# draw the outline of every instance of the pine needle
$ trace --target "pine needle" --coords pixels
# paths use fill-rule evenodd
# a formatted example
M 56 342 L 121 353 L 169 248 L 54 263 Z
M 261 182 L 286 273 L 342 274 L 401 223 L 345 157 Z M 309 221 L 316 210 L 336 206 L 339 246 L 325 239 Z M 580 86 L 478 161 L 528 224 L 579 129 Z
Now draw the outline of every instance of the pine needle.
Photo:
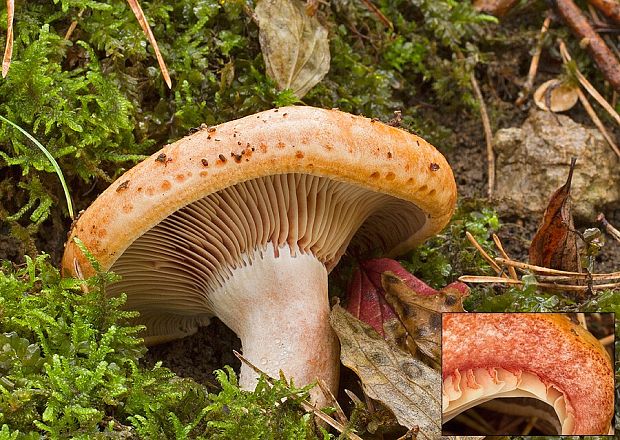
M 14 7 L 14 0 L 7 0 L 7 30 L 6 43 L 2 66 L 2 77 L 4 78 L 7 76 L 11 62 L 12 55 L 13 51 L 13 29 Z
M 127 1 L 147 38 L 153 47 L 163 77 L 169 89 L 171 89 L 171 79 L 165 63 L 159 49 L 158 45 L 141 7 L 137 0 L 127 0 Z

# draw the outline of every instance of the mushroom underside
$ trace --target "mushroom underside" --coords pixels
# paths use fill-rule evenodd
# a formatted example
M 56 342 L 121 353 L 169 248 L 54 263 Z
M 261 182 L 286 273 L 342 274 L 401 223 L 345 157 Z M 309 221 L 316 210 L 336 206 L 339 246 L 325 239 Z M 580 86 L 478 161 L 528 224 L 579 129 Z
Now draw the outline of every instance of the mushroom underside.
M 123 278 L 108 288 L 109 295 L 118 295 L 124 292 L 128 295 L 126 307 L 141 312 L 140 322 L 147 326 L 147 335 L 172 339 L 194 333 L 198 326 L 208 324 L 210 317 L 216 314 L 230 326 L 220 315 L 213 294 L 223 289 L 236 270 L 253 265 L 255 260 L 270 252 L 277 258 L 282 248 L 288 247 L 287 255 L 311 255 L 331 271 L 347 248 L 353 253 L 366 254 L 376 249 L 389 250 L 412 235 L 424 225 L 427 216 L 412 203 L 348 183 L 308 174 L 291 173 L 267 176 L 243 182 L 204 197 L 177 211 L 134 241 L 110 268 Z
M 442 390 L 443 423 L 445 423 L 463 412 L 473 407 L 495 399 L 522 397 L 537 399 L 551 406 L 555 412 L 560 424 L 558 434 L 572 434 L 575 424 L 574 411 L 564 392 L 552 384 L 546 384 L 534 373 L 520 370 L 510 371 L 500 367 L 491 368 L 476 368 L 463 371 L 456 370 L 444 378 Z

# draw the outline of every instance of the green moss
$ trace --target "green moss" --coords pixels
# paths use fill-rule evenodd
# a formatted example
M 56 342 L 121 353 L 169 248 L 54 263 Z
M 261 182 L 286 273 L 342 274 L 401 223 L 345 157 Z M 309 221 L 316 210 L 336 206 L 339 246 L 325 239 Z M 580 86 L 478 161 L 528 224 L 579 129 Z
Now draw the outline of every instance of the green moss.
M 311 417 L 301 409 L 299 402 L 307 397 L 309 386 L 298 390 L 280 379 L 270 386 L 261 378 L 254 393 L 239 390 L 234 372 L 229 368 L 215 374 L 222 389 L 218 394 L 209 394 L 205 388 L 189 379 L 182 379 L 158 365 L 151 369 L 142 368 L 138 362 L 145 350 L 138 335 L 140 327 L 130 325 L 128 321 L 136 313 L 119 310 L 125 298 L 107 298 L 104 294 L 105 284 L 115 278 L 109 274 L 100 274 L 87 282 L 89 288 L 86 293 L 81 290 L 82 281 L 61 278 L 43 255 L 16 270 L 6 262 L 0 271 L 0 439 L 38 438 L 41 434 L 53 438 L 124 438 L 131 433 L 137 438 L 252 439 L 288 438 L 311 439 L 317 438 Z
M 403 258 L 401 262 L 406 269 L 435 288 L 442 288 L 463 274 L 474 275 L 491 275 L 491 269 L 488 264 L 466 237 L 466 232 L 470 232 L 487 252 L 491 252 L 494 246 L 490 235 L 499 229 L 499 221 L 496 211 L 472 201 L 461 203 L 446 229 L 438 235 L 430 239 Z
M 274 82 L 267 78 L 258 40 L 258 29 L 251 16 L 252 4 L 241 0 L 145 0 L 141 2 L 170 71 L 174 88 L 166 89 L 151 48 L 125 0 L 57 0 L 53 2 L 36 1 L 19 4 L 15 12 L 15 43 L 13 60 L 8 77 L 0 82 L 0 113 L 33 134 L 60 163 L 80 210 L 86 207 L 99 190 L 145 154 L 187 134 L 190 129 L 203 123 L 215 124 L 266 109 L 300 102 L 290 91 L 277 91 Z M 320 8 L 318 15 L 330 32 L 331 66 L 328 76 L 303 99 L 303 103 L 328 108 L 335 107 L 388 121 L 396 110 L 403 110 L 404 126 L 436 141 L 446 138 L 446 130 L 421 111 L 416 103 L 423 99 L 425 105 L 466 106 L 470 101 L 468 76 L 477 52 L 475 44 L 488 17 L 478 14 L 467 2 L 383 0 L 378 5 L 393 24 L 393 29 L 385 26 L 360 2 L 338 0 Z M 33 235 L 52 210 L 66 212 L 58 184 L 45 185 L 43 193 L 34 189 L 52 169 L 43 155 L 11 127 L 0 124 L 0 180 L 17 189 L 11 200 L 0 197 L 4 219 L 26 227 L 30 216 L 36 217 L 29 230 Z M 68 41 L 64 37 L 73 20 L 77 24 Z M 456 52 L 465 54 L 465 61 L 457 61 Z M 0 18 L 0 30 L 5 29 L 6 20 Z M 4 46 L 4 32 L 0 32 L 0 46 Z M 95 183 L 97 191 L 84 190 Z

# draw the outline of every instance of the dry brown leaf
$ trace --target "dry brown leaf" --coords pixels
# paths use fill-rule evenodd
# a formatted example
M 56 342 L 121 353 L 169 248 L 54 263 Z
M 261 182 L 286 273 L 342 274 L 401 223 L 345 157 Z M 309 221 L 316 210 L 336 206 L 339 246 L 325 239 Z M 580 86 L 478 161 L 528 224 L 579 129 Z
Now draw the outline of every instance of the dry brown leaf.
M 300 0 L 260 0 L 255 8 L 255 12 L 259 25 L 259 39 L 268 75 L 275 80 L 280 89 L 291 89 L 298 98 L 302 98 L 312 87 L 322 80 L 329 70 L 330 64 L 330 57 L 328 33 L 315 17 L 307 13 L 305 3 Z
M 574 228 L 571 206 L 570 187 L 576 160 L 572 158 L 571 164 L 567 182 L 553 194 L 545 211 L 542 222 L 533 239 L 529 251 L 529 264 L 567 271 L 581 272 L 581 267 L 577 243 L 577 234 Z
M 164 80 L 169 88 L 171 88 L 171 80 L 165 63 L 159 49 L 158 45 L 138 0 L 127 0 L 127 1 L 147 38 L 153 47 Z
M 2 77 L 4 78 L 7 76 L 11 62 L 12 55 L 13 51 L 13 30 L 14 8 L 14 0 L 7 0 L 7 30 L 6 43 L 2 66 Z
M 418 439 L 435 439 L 441 436 L 441 381 L 439 372 L 412 357 L 407 353 L 389 344 L 373 329 L 348 313 L 340 306 L 336 305 L 331 312 L 330 323 L 341 341 L 341 362 L 351 369 L 360 377 L 366 394 L 373 399 L 381 401 L 393 412 L 400 424 L 408 428 L 419 427 Z
M 387 302 L 396 312 L 400 321 L 406 330 L 407 335 L 424 354 L 436 362 L 440 362 L 441 312 L 463 312 L 462 298 L 468 294 L 467 288 L 461 283 L 456 283 L 445 288 L 433 295 L 421 295 L 410 287 L 398 276 L 391 272 L 383 272 L 381 280 Z M 410 342 L 406 338 L 406 345 L 410 352 Z

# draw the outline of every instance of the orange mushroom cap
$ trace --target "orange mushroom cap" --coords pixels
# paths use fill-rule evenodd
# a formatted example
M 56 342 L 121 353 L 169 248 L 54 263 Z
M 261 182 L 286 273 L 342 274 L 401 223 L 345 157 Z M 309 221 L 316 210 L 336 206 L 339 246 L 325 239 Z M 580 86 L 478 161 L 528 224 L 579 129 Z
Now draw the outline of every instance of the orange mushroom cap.
M 442 340 L 443 409 L 444 421 L 477 404 L 499 397 L 527 396 L 545 401 L 554 407 L 562 425 L 562 434 L 579 435 L 608 434 L 614 410 L 614 374 L 609 356 L 598 340 L 582 327 L 572 323 L 566 316 L 558 314 L 522 313 L 451 313 L 443 315 Z

